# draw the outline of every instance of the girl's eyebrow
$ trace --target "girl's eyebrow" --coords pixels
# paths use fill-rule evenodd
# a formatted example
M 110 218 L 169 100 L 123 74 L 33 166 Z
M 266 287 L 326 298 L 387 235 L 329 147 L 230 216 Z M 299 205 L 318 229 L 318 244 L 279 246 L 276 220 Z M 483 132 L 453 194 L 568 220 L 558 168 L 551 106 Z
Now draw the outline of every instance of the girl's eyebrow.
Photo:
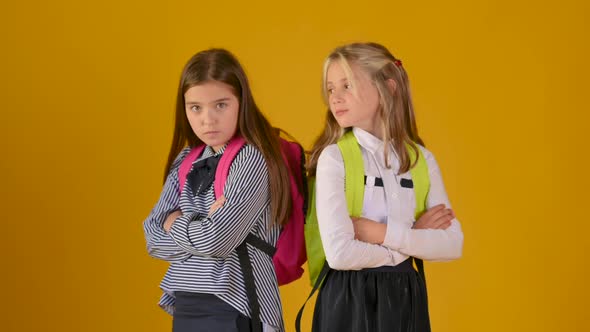
M 231 99 L 228 97 L 222 97 L 224 98 L 217 99 L 211 102 L 211 103 L 215 103 L 223 101 L 227 101 Z
M 227 101 L 231 99 L 228 97 L 224 97 L 212 101 L 209 103 L 216 103 L 224 101 Z M 196 101 L 185 101 L 185 104 L 189 105 L 197 104 L 201 104 L 200 102 Z
M 341 79 L 340 78 L 339 82 L 347 81 L 348 79 L 349 78 L 345 77 Z M 333 82 L 331 81 L 327 81 L 326 84 L 333 84 Z

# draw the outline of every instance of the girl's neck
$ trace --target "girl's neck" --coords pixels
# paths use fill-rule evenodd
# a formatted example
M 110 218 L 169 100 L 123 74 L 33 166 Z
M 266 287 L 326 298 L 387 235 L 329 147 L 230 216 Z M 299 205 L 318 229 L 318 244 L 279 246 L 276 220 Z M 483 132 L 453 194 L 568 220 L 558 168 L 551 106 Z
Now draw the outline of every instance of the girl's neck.
M 376 122 L 371 125 L 359 126 L 354 126 L 370 134 L 380 140 L 383 141 L 383 137 L 382 126 L 380 122 L 378 121 L 374 121 Z

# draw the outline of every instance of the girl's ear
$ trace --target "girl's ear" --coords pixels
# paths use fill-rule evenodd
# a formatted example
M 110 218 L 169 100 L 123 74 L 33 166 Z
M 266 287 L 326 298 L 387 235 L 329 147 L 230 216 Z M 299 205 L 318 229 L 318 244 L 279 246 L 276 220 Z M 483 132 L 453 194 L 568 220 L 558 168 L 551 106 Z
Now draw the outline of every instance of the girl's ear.
M 397 88 L 397 85 L 394 79 L 388 79 L 387 78 L 386 83 L 392 95 L 394 94 Z

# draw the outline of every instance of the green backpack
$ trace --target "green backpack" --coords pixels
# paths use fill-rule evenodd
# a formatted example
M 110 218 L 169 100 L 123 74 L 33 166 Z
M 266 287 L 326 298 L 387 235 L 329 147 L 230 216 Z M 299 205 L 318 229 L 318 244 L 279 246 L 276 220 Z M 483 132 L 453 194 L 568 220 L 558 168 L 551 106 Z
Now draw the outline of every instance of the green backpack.
M 357 140 L 352 131 L 348 131 L 337 143 L 343 157 L 345 172 L 345 192 L 349 215 L 356 217 L 361 217 L 364 200 L 364 164 L 361 151 Z M 315 178 L 309 177 L 308 182 L 309 198 L 308 209 L 305 224 L 305 239 L 310 281 L 313 288 L 308 300 L 319 287 L 330 269 L 326 261 L 317 220 L 315 202 Z M 421 150 L 419 149 L 418 162 L 410 171 L 412 178 L 416 200 L 415 219 L 426 210 L 426 200 L 430 185 L 430 181 L 426 161 Z M 307 299 L 296 318 L 296 329 L 300 332 L 300 321 Z M 424 277 L 423 264 L 422 260 L 415 259 L 419 273 Z M 416 157 L 413 149 L 409 148 L 410 158 L 413 163 Z

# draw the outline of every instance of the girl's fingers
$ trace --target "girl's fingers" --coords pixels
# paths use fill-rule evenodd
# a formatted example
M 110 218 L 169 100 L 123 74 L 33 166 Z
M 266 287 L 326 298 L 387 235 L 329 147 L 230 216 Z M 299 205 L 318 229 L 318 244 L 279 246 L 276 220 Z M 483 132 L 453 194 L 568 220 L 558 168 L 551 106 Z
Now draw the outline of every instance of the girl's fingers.
M 433 223 L 438 224 L 440 219 L 451 215 L 451 211 L 448 209 L 443 209 L 439 211 L 438 211 L 433 215 L 432 215 L 430 219 Z
M 447 215 L 442 216 L 438 219 L 435 221 L 434 228 L 437 229 L 445 229 L 449 227 L 451 222 L 453 218 L 451 214 L 447 214 Z
M 225 196 L 221 196 L 211 205 L 210 209 L 209 214 L 210 215 L 215 212 L 215 211 L 221 207 L 222 207 L 226 200 Z
M 443 223 L 447 220 L 451 219 L 450 213 L 448 209 L 443 209 L 445 210 L 440 211 L 433 215 L 429 218 L 425 220 L 424 221 L 424 228 L 438 229 L 442 223 Z
M 438 205 L 433 207 L 429 209 L 420 216 L 416 222 L 418 226 L 417 228 L 422 228 L 421 225 L 423 225 L 427 224 L 432 220 L 433 216 L 441 210 L 444 206 L 441 204 Z
M 429 218 L 433 215 L 443 210 L 444 208 L 444 204 L 439 204 L 427 210 L 423 215 L 423 217 L 428 218 Z

